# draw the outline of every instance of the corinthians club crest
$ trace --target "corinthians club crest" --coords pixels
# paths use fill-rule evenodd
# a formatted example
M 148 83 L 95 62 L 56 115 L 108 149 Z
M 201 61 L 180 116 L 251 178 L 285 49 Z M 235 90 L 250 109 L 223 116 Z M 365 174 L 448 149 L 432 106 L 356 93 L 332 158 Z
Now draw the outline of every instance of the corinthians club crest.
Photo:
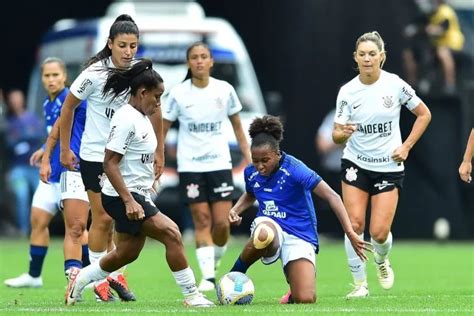
M 394 104 L 392 98 L 394 97 L 390 96 L 384 96 L 386 97 L 382 97 L 384 102 L 383 103 L 384 107 L 389 108 L 393 106 Z

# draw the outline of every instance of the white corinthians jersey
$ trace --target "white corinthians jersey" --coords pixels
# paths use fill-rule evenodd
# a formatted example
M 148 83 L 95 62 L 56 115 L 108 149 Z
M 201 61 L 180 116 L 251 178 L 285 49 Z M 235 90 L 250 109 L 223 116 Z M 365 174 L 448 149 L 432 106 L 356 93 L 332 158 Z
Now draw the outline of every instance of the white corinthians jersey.
M 241 111 L 242 106 L 233 87 L 225 81 L 210 78 L 208 86 L 204 88 L 199 88 L 193 85 L 189 79 L 172 88 L 168 97 L 164 103 L 163 118 L 170 121 L 179 120 L 179 126 L 177 148 L 177 160 L 178 172 L 205 172 L 228 169 L 232 169 L 228 140 L 224 128 L 224 124 L 229 124 L 228 117 Z
M 115 112 L 122 106 L 128 102 L 128 95 L 119 97 L 112 102 L 110 97 L 103 97 L 102 92 L 107 76 L 107 67 L 113 68 L 115 67 L 110 58 L 108 60 L 96 62 L 84 70 L 74 81 L 70 88 L 71 93 L 79 99 L 88 101 L 87 105 L 86 120 L 80 148 L 80 157 L 86 161 L 103 162 L 104 156 L 104 150 L 110 127 L 110 121 Z
M 347 159 L 365 169 L 380 172 L 404 171 L 403 163 L 396 163 L 391 157 L 394 150 L 402 144 L 399 122 L 401 107 L 404 106 L 411 111 L 422 102 L 415 94 L 414 90 L 406 83 L 396 75 L 382 70 L 380 77 L 375 83 L 368 85 L 362 83 L 357 76 L 341 88 L 338 95 L 334 122 L 343 125 L 349 122 L 357 124 L 357 130 L 349 139 L 344 150 L 343 158 Z
M 120 109 L 115 114 L 111 121 L 111 125 L 110 134 L 105 148 L 123 155 L 119 165 L 120 170 L 125 184 L 129 191 L 134 192 L 149 197 L 154 181 L 154 171 L 153 167 L 154 157 L 154 153 L 157 146 L 157 142 L 153 127 L 148 117 L 141 113 L 130 105 L 126 104 Z M 119 196 L 107 178 L 102 189 L 103 193 L 110 196 Z

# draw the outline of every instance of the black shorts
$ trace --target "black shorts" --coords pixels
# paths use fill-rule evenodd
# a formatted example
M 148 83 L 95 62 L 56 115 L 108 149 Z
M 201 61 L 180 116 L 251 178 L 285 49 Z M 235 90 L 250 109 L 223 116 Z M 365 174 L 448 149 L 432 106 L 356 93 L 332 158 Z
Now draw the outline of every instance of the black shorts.
M 179 177 L 181 194 L 183 199 L 187 203 L 222 201 L 231 201 L 233 198 L 234 185 L 231 170 L 220 170 L 216 171 L 206 172 L 201 173 L 185 172 L 180 172 Z
M 160 212 L 158 209 L 150 199 L 147 199 L 142 195 L 132 192 L 132 195 L 136 202 L 140 204 L 143 208 L 145 213 L 145 217 L 140 220 L 129 220 L 126 214 L 126 210 L 125 205 L 120 197 L 115 197 L 106 195 L 102 193 L 102 204 L 107 214 L 113 218 L 115 222 L 115 230 L 120 233 L 126 233 L 132 235 L 138 235 L 141 231 L 141 227 L 145 219 L 151 217 Z
M 94 162 L 86 161 L 80 158 L 80 169 L 81 175 L 86 191 L 90 190 L 96 193 L 100 193 L 106 176 L 103 169 L 103 162 Z
M 390 191 L 396 188 L 400 191 L 403 187 L 404 171 L 396 172 L 377 172 L 364 169 L 358 166 L 352 162 L 346 159 L 341 159 L 341 180 L 345 183 L 356 187 L 372 195 Z

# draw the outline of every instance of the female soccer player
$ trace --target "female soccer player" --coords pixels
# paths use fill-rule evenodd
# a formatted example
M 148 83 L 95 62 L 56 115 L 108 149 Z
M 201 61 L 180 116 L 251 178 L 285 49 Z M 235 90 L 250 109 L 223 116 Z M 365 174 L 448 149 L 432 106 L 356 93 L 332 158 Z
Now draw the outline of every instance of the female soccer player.
M 251 226 L 251 236 L 231 270 L 245 273 L 250 266 L 260 258 L 264 264 L 270 264 L 280 259 L 291 290 L 282 298 L 281 303 L 314 303 L 316 299 L 316 289 L 315 282 L 316 264 L 315 255 L 320 250 L 317 231 L 317 220 L 311 193 L 315 194 L 327 201 L 340 222 L 361 260 L 366 260 L 364 249 L 368 249 L 368 243 L 364 243 L 353 230 L 340 196 L 326 184 L 318 174 L 294 157 L 281 151 L 280 144 L 283 137 L 283 125 L 277 117 L 268 115 L 261 118 L 256 118 L 250 126 L 252 164 L 245 169 L 246 192 L 241 196 L 229 214 L 229 223 L 240 224 L 242 218 L 239 216 L 257 200 L 259 208 L 256 217 Z
M 103 209 L 101 199 L 101 187 L 105 178 L 103 169 L 104 153 L 105 144 L 108 136 L 110 120 L 116 111 L 127 102 L 128 95 L 124 95 L 114 99 L 102 95 L 102 90 L 106 80 L 107 73 L 103 67 L 111 67 L 121 69 L 126 69 L 130 67 L 138 47 L 139 31 L 137 26 L 131 17 L 127 15 L 120 15 L 111 26 L 107 43 L 103 49 L 88 61 L 86 68 L 76 79 L 73 83 L 64 104 L 61 115 L 60 133 L 61 143 L 61 163 L 69 169 L 73 170 L 77 161 L 76 155 L 70 150 L 70 144 L 69 140 L 74 108 L 83 100 L 88 99 L 87 118 L 80 153 L 81 174 L 88 194 L 92 212 L 92 220 L 89 235 L 90 261 L 95 262 L 107 253 L 113 246 L 109 242 L 112 236 L 112 219 Z M 109 286 L 114 289 L 122 300 L 129 301 L 135 301 L 135 296 L 129 290 L 126 280 L 121 272 L 117 270 L 106 280 L 95 283 L 95 291 L 99 300 L 106 301 L 113 300 Z M 156 157 L 157 165 L 163 165 L 163 148 L 161 120 L 161 112 L 159 109 L 152 118 L 157 132 L 158 144 Z
M 380 286 L 385 289 L 390 289 L 394 282 L 394 275 L 388 257 L 392 244 L 391 228 L 404 176 L 403 162 L 407 159 L 410 151 L 425 131 L 431 119 L 431 114 L 428 108 L 416 95 L 412 88 L 396 75 L 381 69 L 386 59 L 384 42 L 378 32 L 369 32 L 360 36 L 356 42 L 354 56 L 359 72 L 357 76 L 341 88 L 338 95 L 333 136 L 334 142 L 339 144 L 346 143 L 342 161 L 341 171 L 343 200 L 353 227 L 362 240 L 365 227 L 366 211 L 370 198 L 371 214 L 369 231 L 374 249 L 374 254 Z M 348 299 L 369 296 L 365 265 L 356 253 L 346 237 L 345 247 L 355 286 L 352 292 L 347 295 Z M 399 125 L 400 113 L 403 105 L 417 117 L 410 133 L 402 144 Z
M 12 287 L 41 287 L 43 283 L 41 276 L 42 268 L 49 244 L 49 231 L 48 226 L 57 211 L 58 207 L 62 204 L 65 223 L 64 256 L 64 271 L 68 277 L 70 269 L 81 268 L 89 264 L 87 241 L 87 232 L 86 228 L 89 210 L 88 198 L 79 172 L 69 171 L 62 167 L 59 160 L 59 146 L 55 146 L 56 142 L 52 143 L 50 139 L 57 139 L 58 120 L 63 102 L 69 90 L 65 85 L 67 80 L 66 66 L 61 59 L 51 57 L 44 60 L 41 66 L 41 73 L 43 86 L 48 94 L 43 105 L 47 130 L 49 134 L 48 140 L 45 146 L 34 153 L 31 158 L 31 163 L 35 164 L 42 159 L 40 173 L 41 179 L 33 197 L 31 215 L 30 256 L 29 271 L 16 278 L 5 280 L 6 285 Z M 86 113 L 86 102 L 82 102 L 76 109 L 71 141 L 71 148 L 77 155 L 79 151 L 81 138 L 84 128 Z
M 166 259 L 176 281 L 185 297 L 184 305 L 195 306 L 210 306 L 215 305 L 198 292 L 194 275 L 187 262 L 179 229 L 174 222 L 158 210 L 149 196 L 155 179 L 153 165 L 157 142 L 152 125 L 148 117 L 154 114 L 160 108 L 160 99 L 164 89 L 163 80 L 153 68 L 150 60 L 141 60 L 127 71 L 111 68 L 109 76 L 103 90 L 104 95 L 109 95 L 114 99 L 130 92 L 131 96 L 129 103 L 118 110 L 111 121 L 111 128 L 105 151 L 104 168 L 107 178 L 102 189 L 102 202 L 105 210 L 115 221 L 115 227 L 117 235 L 116 248 L 103 257 L 97 262 L 84 269 L 71 279 L 66 294 L 66 305 L 74 304 L 85 286 L 92 281 L 107 277 L 110 273 L 135 260 L 139 255 L 144 245 L 147 236 L 163 243 L 166 249 Z
M 185 80 L 170 91 L 163 113 L 164 122 L 163 127 L 165 136 L 173 121 L 179 120 L 177 164 L 183 198 L 190 207 L 195 228 L 196 246 L 196 254 L 203 279 L 198 287 L 202 291 L 209 291 L 214 289 L 215 279 L 215 270 L 225 251 L 230 232 L 230 227 L 227 219 L 232 203 L 233 184 L 231 158 L 227 139 L 224 130 L 225 121 L 230 119 L 237 141 L 246 160 L 250 161 L 250 153 L 248 143 L 243 131 L 239 115 L 242 107 L 233 87 L 225 81 L 217 80 L 209 75 L 213 64 L 212 54 L 208 46 L 200 41 L 190 46 L 187 51 L 188 73 Z

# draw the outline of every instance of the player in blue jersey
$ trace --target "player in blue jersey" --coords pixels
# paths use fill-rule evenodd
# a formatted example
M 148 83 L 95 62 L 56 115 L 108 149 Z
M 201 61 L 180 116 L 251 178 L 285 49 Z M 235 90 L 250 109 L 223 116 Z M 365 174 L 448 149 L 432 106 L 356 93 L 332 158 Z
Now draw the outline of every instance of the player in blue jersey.
M 360 258 L 366 260 L 365 250 L 369 250 L 369 244 L 360 239 L 352 228 L 349 218 L 339 195 L 327 185 L 317 173 L 307 167 L 303 162 L 280 150 L 280 143 L 283 137 L 283 127 L 279 118 L 268 115 L 261 118 L 256 118 L 250 126 L 252 164 L 245 168 L 246 190 L 229 212 L 229 221 L 233 224 L 239 225 L 242 219 L 240 215 L 257 201 L 259 209 L 251 226 L 251 236 L 231 270 L 245 273 L 251 265 L 259 259 L 265 264 L 272 264 L 280 258 L 290 290 L 282 299 L 280 303 L 312 303 L 316 302 L 315 269 L 315 255 L 319 250 L 316 215 L 312 198 L 312 192 L 327 201 L 336 215 Z
M 30 159 L 32 164 L 37 164 L 42 161 L 40 174 L 42 181 L 40 181 L 33 198 L 31 215 L 30 256 L 29 271 L 16 278 L 6 280 L 5 285 L 12 287 L 41 287 L 43 283 L 41 276 L 42 268 L 49 244 L 49 232 L 48 225 L 56 213 L 59 205 L 63 205 L 66 231 L 64 246 L 64 253 L 65 259 L 64 268 L 67 276 L 72 268 L 79 268 L 89 263 L 88 254 L 86 225 L 88 216 L 89 205 L 86 193 L 79 172 L 67 171 L 61 165 L 59 159 L 59 145 L 55 147 L 50 144 L 50 138 L 54 135 L 53 131 L 59 117 L 62 104 L 68 92 L 66 85 L 67 76 L 64 62 L 57 58 L 48 58 L 42 63 L 41 72 L 43 85 L 48 95 L 43 104 L 47 132 L 51 133 L 46 146 L 36 151 Z M 71 142 L 75 151 L 78 152 L 85 122 L 86 102 L 77 108 Z

